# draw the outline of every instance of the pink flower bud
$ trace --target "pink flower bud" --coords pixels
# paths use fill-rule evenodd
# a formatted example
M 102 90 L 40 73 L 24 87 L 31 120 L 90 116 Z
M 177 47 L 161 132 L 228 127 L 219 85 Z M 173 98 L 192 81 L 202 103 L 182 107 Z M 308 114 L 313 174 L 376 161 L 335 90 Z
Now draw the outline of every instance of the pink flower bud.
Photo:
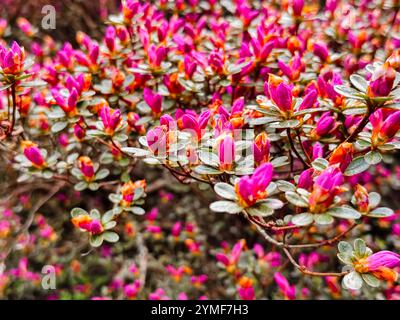
M 275 76 L 270 74 L 268 82 L 268 89 L 270 97 L 279 109 L 284 113 L 291 112 L 292 110 L 292 94 L 291 89 L 289 85 L 285 84 L 281 78 Z
M 37 144 L 34 143 L 30 141 L 22 141 L 21 146 L 22 144 L 23 151 L 25 156 L 34 166 L 38 168 L 42 168 L 46 166 L 46 164 L 40 151 L 37 145 Z
M 278 286 L 281 292 L 287 300 L 295 300 L 296 298 L 296 287 L 293 285 L 292 287 L 287 280 L 280 272 L 276 272 L 274 275 L 274 279 Z
M 254 204 L 258 200 L 266 198 L 267 195 L 266 190 L 268 186 L 272 179 L 273 171 L 273 167 L 271 163 L 264 163 L 256 169 L 251 177 L 245 176 L 239 179 L 235 186 L 235 190 L 237 195 L 239 199 L 240 204 L 244 207 L 248 207 Z
M 118 110 L 114 110 L 112 109 L 108 106 L 103 106 L 99 113 L 105 130 L 106 135 L 113 135 L 115 131 L 118 127 L 120 124 L 122 119 L 121 112 L 118 108 Z
M 233 163 L 235 159 L 235 143 L 233 137 L 229 134 L 227 134 L 222 137 L 220 137 L 220 139 L 217 145 L 217 148 L 220 165 L 220 169 L 223 170 L 231 170 L 233 166 Z
M 81 156 L 78 160 L 78 164 L 79 168 L 84 176 L 85 180 L 90 181 L 93 179 L 94 175 L 94 169 L 92 161 L 89 157 L 85 156 Z
M 152 90 L 146 87 L 143 92 L 144 99 L 152 111 L 154 117 L 158 117 L 160 115 L 162 108 L 162 96 L 159 94 L 154 93 Z
M 396 75 L 395 71 L 387 61 L 386 63 L 376 69 L 371 78 L 371 80 L 367 90 L 367 95 L 370 97 L 385 97 L 389 95 L 393 87 L 394 82 Z

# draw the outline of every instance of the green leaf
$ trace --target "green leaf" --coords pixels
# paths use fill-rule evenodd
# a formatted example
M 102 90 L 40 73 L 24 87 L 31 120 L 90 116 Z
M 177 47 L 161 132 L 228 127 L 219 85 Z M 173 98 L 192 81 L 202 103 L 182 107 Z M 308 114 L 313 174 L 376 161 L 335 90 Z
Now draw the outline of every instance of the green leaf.
M 96 247 L 98 247 L 102 245 L 104 239 L 103 238 L 103 234 L 98 234 L 100 235 L 91 235 L 90 240 L 90 242 L 91 246 Z
M 381 197 L 379 193 L 375 192 L 371 192 L 370 194 L 369 192 L 368 199 L 370 208 L 374 208 L 379 205 L 380 201 L 381 201 Z
M 337 207 L 329 209 L 326 213 L 330 215 L 338 218 L 349 219 L 357 219 L 361 217 L 361 215 L 359 212 L 352 208 L 345 206 L 340 206 L 342 207 Z
M 80 181 L 82 182 L 78 182 L 74 187 L 75 190 L 77 191 L 81 191 L 85 190 L 88 186 L 88 184 L 84 181 Z
M 95 209 L 92 209 L 90 212 L 90 216 L 94 219 L 100 219 L 101 217 L 99 210 Z
M 366 93 L 368 86 L 368 82 L 361 76 L 356 74 L 352 74 L 350 77 L 350 81 L 353 85 L 355 87 L 360 91 L 363 93 Z
M 286 128 L 294 128 L 298 126 L 299 126 L 300 122 L 299 120 L 285 120 L 283 121 L 272 123 L 268 127 L 281 129 Z
M 393 215 L 394 213 L 392 209 L 385 207 L 378 207 L 367 214 L 368 217 L 381 218 L 385 218 Z
M 143 215 L 145 214 L 145 210 L 143 208 L 136 206 L 133 207 L 132 208 L 131 206 L 130 211 L 133 213 L 137 215 Z
M 275 122 L 278 120 L 280 120 L 275 117 L 272 117 L 267 116 L 263 117 L 255 118 L 249 120 L 249 124 L 252 126 L 261 125 L 270 123 Z
M 115 212 L 112 210 L 107 211 L 105 214 L 104 214 L 102 218 L 102 222 L 103 224 L 107 224 L 109 222 L 113 219 L 114 219 L 115 215 Z
M 298 194 L 292 191 L 287 191 L 285 194 L 286 199 L 291 203 L 298 207 L 302 207 L 307 208 L 309 207 L 309 203 Z
M 264 217 L 272 215 L 274 212 L 275 211 L 271 208 L 265 203 L 258 203 L 254 205 L 246 209 L 246 210 L 250 215 L 255 216 L 259 216 Z
M 314 214 L 313 217 L 314 217 L 314 221 L 318 224 L 323 225 L 328 225 L 332 223 L 333 223 L 334 220 L 333 217 L 327 214 Z
M 109 194 L 109 197 L 108 197 L 110 201 L 114 203 L 118 203 L 122 200 L 122 196 L 119 194 Z
M 86 215 L 90 214 L 85 210 L 81 208 L 77 207 L 71 210 L 71 215 L 72 217 L 76 217 L 80 215 Z
M 58 122 L 53 125 L 52 124 L 51 131 L 54 133 L 60 132 L 61 131 L 67 127 L 68 123 L 68 122 L 64 121 L 66 122 Z
M 366 246 L 365 241 L 359 238 L 354 241 L 354 250 L 357 256 L 361 257 L 365 257 L 364 256 L 366 252 Z
M 203 174 L 208 175 L 206 174 L 213 175 L 220 174 L 222 173 L 218 170 L 207 166 L 201 165 L 197 167 L 193 170 L 198 174 L 203 175 Z
M 350 243 L 349 243 L 345 241 L 340 241 L 338 245 L 338 250 L 340 253 L 344 253 L 351 254 L 353 250 L 353 248 Z
M 119 239 L 119 237 L 117 233 L 108 231 L 106 232 L 104 232 L 103 235 L 104 240 L 108 242 L 113 243 L 117 242 Z
M 117 222 L 115 221 L 110 221 L 106 223 L 103 226 L 105 230 L 108 230 L 114 228 L 117 224 Z
M 127 140 L 128 140 L 128 136 L 126 134 L 120 133 L 115 135 L 114 134 L 113 139 L 119 142 L 123 142 Z
M 371 274 L 367 273 L 363 274 L 361 274 L 362 279 L 370 286 L 373 287 L 379 287 L 380 285 L 380 280 L 376 278 L 376 277 Z
M 95 191 L 99 189 L 99 184 L 95 182 L 90 182 L 88 186 L 90 190 Z
M 279 180 L 276 182 L 279 190 L 283 192 L 290 191 L 294 191 L 296 190 L 295 186 L 291 183 L 287 181 L 283 180 Z
M 215 192 L 220 196 L 223 198 L 231 200 L 236 200 L 237 198 L 236 194 L 235 189 L 232 185 L 226 183 L 220 182 L 222 183 L 217 183 L 214 187 Z
M 97 180 L 103 179 L 109 175 L 110 171 L 107 169 L 102 169 L 100 170 L 96 173 L 95 178 Z
M 312 167 L 318 171 L 322 171 L 326 169 L 329 165 L 329 163 L 326 159 L 322 158 L 317 158 L 311 163 Z
M 313 215 L 310 213 L 302 213 L 292 217 L 292 223 L 298 226 L 305 226 L 311 224 L 313 221 Z
M 340 253 L 338 253 L 337 256 L 340 261 L 347 265 L 352 265 L 352 263 L 351 256 L 349 254 L 342 252 Z
M 258 203 L 264 204 L 273 209 L 279 209 L 283 207 L 284 205 L 285 204 L 281 201 L 277 199 L 272 198 L 268 198 Z
M 362 278 L 358 272 L 353 271 L 348 274 L 344 276 L 343 280 L 343 284 L 345 288 L 353 290 L 357 290 L 361 289 L 363 283 Z
M 244 209 L 236 203 L 235 202 L 222 200 L 223 201 L 218 201 L 211 203 L 210 208 L 212 211 L 219 212 L 226 212 L 231 214 L 235 214 L 240 212 Z
M 377 151 L 371 151 L 364 155 L 365 162 L 369 164 L 370 165 L 374 165 L 380 163 L 382 160 L 382 155 Z
M 344 174 L 347 176 L 351 176 L 362 172 L 368 169 L 370 165 L 366 162 L 363 156 L 361 156 L 356 158 L 349 164 L 349 165 Z
M 362 107 L 364 106 L 358 107 L 359 106 L 355 107 L 347 107 L 343 112 L 344 115 L 363 115 L 367 113 L 367 107 Z
M 139 148 L 129 147 L 125 147 L 121 149 L 123 152 L 134 155 L 134 156 L 139 157 L 147 156 L 152 153 L 150 151 Z
M 343 85 L 336 85 L 335 87 L 334 85 L 334 90 L 339 94 L 347 98 L 355 99 L 359 99 L 362 100 L 363 98 L 358 95 L 359 93 L 355 89 L 347 87 Z
M 271 160 L 270 162 L 273 166 L 275 168 L 280 167 L 287 164 L 288 162 L 287 163 L 288 157 L 286 156 L 279 156 L 281 157 L 276 157 Z

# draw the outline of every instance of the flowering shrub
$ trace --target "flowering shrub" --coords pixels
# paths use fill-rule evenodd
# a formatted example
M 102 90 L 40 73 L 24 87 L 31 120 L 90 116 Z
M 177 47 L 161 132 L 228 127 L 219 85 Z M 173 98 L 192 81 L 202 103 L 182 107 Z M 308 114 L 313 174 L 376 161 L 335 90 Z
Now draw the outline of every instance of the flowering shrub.
M 313 1 L 159 1 L 155 4 L 133 0 L 123 0 L 119 11 L 106 18 L 103 38 L 95 39 L 80 31 L 71 42 L 60 43 L 49 36 L 39 37 L 40 31 L 24 18 L 17 19 L 17 28 L 0 19 L 0 145 L 1 149 L 0 296 L 92 299 L 187 299 L 230 298 L 251 299 L 376 298 L 399 299 L 400 287 L 397 283 L 400 260 L 400 227 L 396 194 L 400 187 L 398 153 L 400 146 L 400 5 L 398 1 L 327 1 L 323 7 Z M 40 289 L 42 265 L 52 265 L 58 282 L 54 292 Z

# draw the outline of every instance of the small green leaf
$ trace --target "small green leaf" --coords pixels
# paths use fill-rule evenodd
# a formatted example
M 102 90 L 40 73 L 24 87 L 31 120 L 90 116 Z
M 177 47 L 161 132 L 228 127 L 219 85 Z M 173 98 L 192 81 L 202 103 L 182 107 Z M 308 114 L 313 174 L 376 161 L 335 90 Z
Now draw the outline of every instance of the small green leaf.
M 103 234 L 98 234 L 100 235 L 91 235 L 90 240 L 90 242 L 91 246 L 96 247 L 98 247 L 102 245 L 104 239 L 103 238 Z
M 222 200 L 223 201 L 218 201 L 211 203 L 210 208 L 212 211 L 219 212 L 226 212 L 231 214 L 235 214 L 240 212 L 244 209 L 236 203 L 235 202 Z
M 150 151 L 144 149 L 131 147 L 124 147 L 126 148 L 122 148 L 121 150 L 126 153 L 131 154 L 137 157 L 141 157 L 148 156 L 150 153 L 151 155 Z
M 375 192 L 371 192 L 370 194 L 369 192 L 368 199 L 370 208 L 374 208 L 379 205 L 380 201 L 381 201 L 381 197 L 379 193 Z
M 145 210 L 143 208 L 136 206 L 129 208 L 131 209 L 130 211 L 135 214 L 138 215 L 143 215 L 145 214 Z
M 365 257 L 364 256 L 366 252 L 366 246 L 365 241 L 359 238 L 354 241 L 354 250 L 357 256 L 361 257 Z
M 262 217 L 271 216 L 274 212 L 274 210 L 264 203 L 258 203 L 260 204 L 256 204 L 246 209 L 246 210 L 250 215 L 254 216 L 258 216 Z
M 361 274 L 362 279 L 370 286 L 373 287 L 379 287 L 380 285 L 380 280 L 376 278 L 376 277 L 371 274 L 367 273 L 363 274 Z
M 225 183 L 224 183 L 220 182 L 222 183 L 217 183 L 214 187 L 215 192 L 220 196 L 223 198 L 231 200 L 236 200 L 237 196 L 236 195 L 235 189 L 232 185 Z
M 329 165 L 329 163 L 326 159 L 322 158 L 317 158 L 311 163 L 312 167 L 318 171 L 322 171 L 326 169 Z
M 77 191 L 81 191 L 85 190 L 88 186 L 88 184 L 84 181 L 80 181 L 82 182 L 78 182 L 74 187 L 75 190 Z
M 114 228 L 117 224 L 117 222 L 115 221 L 110 221 L 106 223 L 103 226 L 105 230 L 108 230 Z
M 342 252 L 340 253 L 338 253 L 337 256 L 340 261 L 347 265 L 352 265 L 352 263 L 351 256 L 349 254 Z
M 310 213 L 302 213 L 292 217 L 292 223 L 298 226 L 305 226 L 311 224 L 313 221 L 313 215 Z
M 91 182 L 88 186 L 90 190 L 95 191 L 99 189 L 99 184 L 95 182 Z
M 369 164 L 370 165 L 375 165 L 381 162 L 382 160 L 382 155 L 377 151 L 371 151 L 364 155 L 365 162 Z
M 368 86 L 368 82 L 361 76 L 356 74 L 352 74 L 350 77 L 350 81 L 353 85 L 355 87 L 360 91 L 363 93 L 366 93 Z
M 334 220 L 333 217 L 327 214 L 314 214 L 313 217 L 314 217 L 314 221 L 318 224 L 323 225 L 328 225 L 332 223 L 333 223 Z
M 58 122 L 53 125 L 52 125 L 51 130 L 54 134 L 55 133 L 62 131 L 65 127 L 66 128 L 68 124 L 68 122 L 64 121 L 66 122 Z
M 278 180 L 276 183 L 278 187 L 279 190 L 283 192 L 291 191 L 295 191 L 296 190 L 295 186 L 291 183 L 287 181 L 283 180 Z
M 280 167 L 287 164 L 288 162 L 287 163 L 288 157 L 286 156 L 279 156 L 281 157 L 276 157 L 271 160 L 270 162 L 273 166 L 275 168 Z
M 301 207 L 308 208 L 309 205 L 307 201 L 303 199 L 300 195 L 292 191 L 287 191 L 285 194 L 286 199 L 291 203 L 298 207 Z
M 277 199 L 272 198 L 268 198 L 258 203 L 264 204 L 271 208 L 275 210 L 275 209 L 279 209 L 283 207 L 284 203 L 281 201 Z
M 102 223 L 105 224 L 111 221 L 115 216 L 115 212 L 112 210 L 110 210 L 105 213 L 104 214 L 102 218 Z
M 117 242 L 119 239 L 119 237 L 117 233 L 108 231 L 106 232 L 104 232 L 103 235 L 104 240 L 108 242 L 113 243 Z
M 201 165 L 197 167 L 193 170 L 198 174 L 203 175 L 203 174 L 207 175 L 208 174 L 213 175 L 220 174 L 222 173 L 218 170 L 207 166 Z
M 362 97 L 358 96 L 359 92 L 352 88 L 347 87 L 343 85 L 336 85 L 335 87 L 334 85 L 334 90 L 339 94 L 347 98 L 355 99 L 359 99 L 361 100 L 364 98 Z
M 345 288 L 353 290 L 357 290 L 361 289 L 363 283 L 362 278 L 358 272 L 353 271 L 348 274 L 344 276 L 343 280 L 343 284 Z
M 385 207 L 378 207 L 367 214 L 368 217 L 381 218 L 385 218 L 393 215 L 394 213 L 392 209 Z
M 71 210 L 71 215 L 72 217 L 76 217 L 80 215 L 86 215 L 90 214 L 85 210 L 81 208 L 77 207 Z
M 342 207 L 337 207 L 329 209 L 326 213 L 338 218 L 349 219 L 357 219 L 361 217 L 361 215 L 359 212 L 352 208 L 345 206 L 340 206 Z
M 123 142 L 127 140 L 128 140 L 128 136 L 126 134 L 120 133 L 115 135 L 114 134 L 113 139 L 119 142 Z
M 110 171 L 107 169 L 103 169 L 99 170 L 96 174 L 95 177 L 96 180 L 100 180 L 103 179 L 109 175 Z
M 294 128 L 298 126 L 299 126 L 300 122 L 301 121 L 297 120 L 291 119 L 293 120 L 286 120 L 278 122 L 271 123 L 268 127 L 281 129 L 288 128 Z
M 361 156 L 356 158 L 349 164 L 349 165 L 344 174 L 347 176 L 351 176 L 362 172 L 368 169 L 370 165 L 366 162 L 363 156 Z
M 338 249 L 340 253 L 348 253 L 348 254 L 352 253 L 353 249 L 353 248 L 350 243 L 349 243 L 345 241 L 340 241 L 338 245 Z

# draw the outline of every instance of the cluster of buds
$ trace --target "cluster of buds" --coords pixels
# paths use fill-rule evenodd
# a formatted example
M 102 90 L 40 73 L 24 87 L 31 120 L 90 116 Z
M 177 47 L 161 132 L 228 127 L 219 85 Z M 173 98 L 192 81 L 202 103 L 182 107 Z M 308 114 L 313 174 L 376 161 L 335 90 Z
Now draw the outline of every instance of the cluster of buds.
M 9 49 L 0 43 L 0 74 L 1 76 L 0 81 L 11 84 L 15 82 L 17 77 L 21 75 L 24 71 L 25 55 L 25 50 L 19 46 L 17 42 L 14 41 Z
M 46 163 L 42 153 L 38 147 L 39 146 L 31 141 L 22 141 L 21 145 L 25 156 L 32 164 L 35 168 L 42 169 L 46 167 Z
M 71 221 L 72 221 L 73 225 L 78 228 L 88 232 L 94 235 L 101 234 L 104 230 L 103 226 L 100 220 L 92 218 L 91 216 L 87 214 L 83 214 L 76 217 L 73 217 Z
M 121 207 L 127 207 L 131 206 L 133 202 L 138 196 L 136 193 L 138 191 L 140 194 L 145 190 L 146 186 L 146 181 L 144 180 L 139 180 L 134 182 L 130 181 L 127 182 L 122 186 L 120 191 L 122 195 L 122 199 L 120 203 Z
M 267 188 L 270 183 L 272 179 L 273 173 L 273 167 L 271 163 L 264 163 L 257 168 L 254 172 L 252 176 L 247 176 L 240 178 L 238 182 L 235 185 L 235 190 L 237 195 L 239 199 L 239 203 L 245 208 L 253 205 L 259 200 L 265 199 L 267 196 Z

